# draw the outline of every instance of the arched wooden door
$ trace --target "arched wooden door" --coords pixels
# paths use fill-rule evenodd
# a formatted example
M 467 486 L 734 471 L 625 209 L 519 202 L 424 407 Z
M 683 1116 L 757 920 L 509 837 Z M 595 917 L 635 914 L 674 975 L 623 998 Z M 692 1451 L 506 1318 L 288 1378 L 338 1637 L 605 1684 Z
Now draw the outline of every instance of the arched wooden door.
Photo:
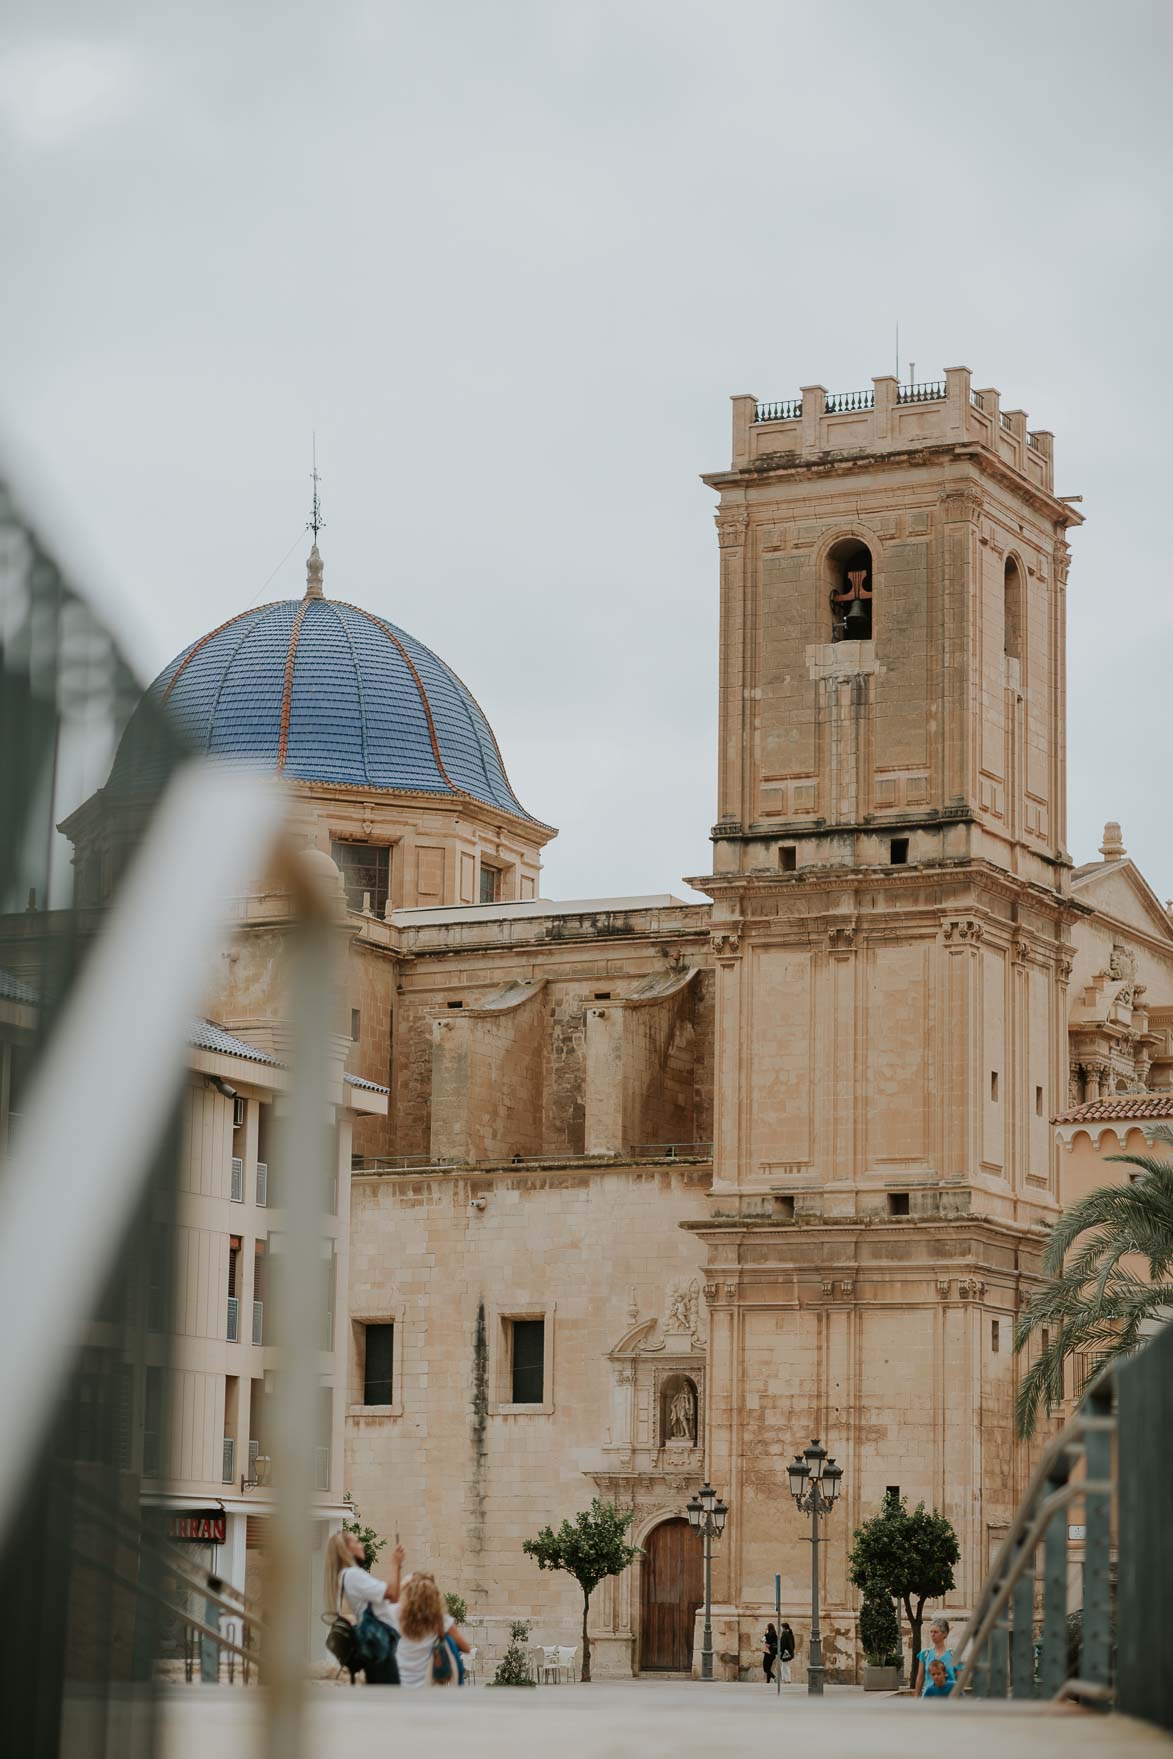
M 654 1528 L 645 1543 L 641 1577 L 640 1671 L 691 1672 L 695 1613 L 703 1601 L 703 1566 L 702 1541 L 684 1519 L 669 1519 Z

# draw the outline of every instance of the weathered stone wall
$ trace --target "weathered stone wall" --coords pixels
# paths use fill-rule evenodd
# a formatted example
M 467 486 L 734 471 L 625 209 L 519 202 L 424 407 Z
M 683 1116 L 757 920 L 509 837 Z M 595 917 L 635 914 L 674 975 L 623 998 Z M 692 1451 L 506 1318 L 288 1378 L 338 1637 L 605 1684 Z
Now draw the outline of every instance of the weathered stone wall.
M 608 1356 L 637 1320 L 664 1314 L 672 1287 L 695 1280 L 702 1252 L 678 1222 L 702 1217 L 710 1173 L 707 1165 L 598 1169 L 580 1165 L 490 1173 L 356 1176 L 352 1186 L 351 1311 L 356 1320 L 394 1318 L 402 1388 L 401 1415 L 375 1414 L 352 1406 L 347 1419 L 347 1483 L 364 1515 L 383 1535 L 402 1537 L 411 1564 L 434 1569 L 442 1585 L 464 1594 L 475 1617 L 534 1616 L 534 1641 L 577 1643 L 581 1603 L 573 1583 L 539 1571 L 521 1552 L 520 1540 L 588 1505 L 597 1488 L 593 1474 L 613 1468 L 614 1376 Z M 551 1379 L 543 1406 L 528 1412 L 501 1408 L 503 1319 L 518 1313 L 544 1315 L 552 1334 Z M 631 1631 L 610 1598 L 599 1592 L 596 1629 L 612 1636 L 606 1667 L 631 1669 Z M 663 1499 L 679 1514 L 687 1497 L 664 1485 Z

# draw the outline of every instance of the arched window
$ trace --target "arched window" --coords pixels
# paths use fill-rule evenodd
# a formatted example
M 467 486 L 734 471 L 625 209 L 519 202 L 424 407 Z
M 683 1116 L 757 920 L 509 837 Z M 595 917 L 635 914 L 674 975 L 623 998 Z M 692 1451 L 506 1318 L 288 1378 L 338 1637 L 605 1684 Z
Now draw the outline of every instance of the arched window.
M 1018 660 L 1022 659 L 1023 584 L 1021 572 L 1014 558 L 1007 558 L 1004 570 L 1004 652 L 1007 657 Z
M 848 640 L 871 640 L 873 635 L 872 594 L 873 574 L 871 553 L 865 544 L 856 539 L 845 539 L 832 547 L 827 556 L 830 583 L 831 637 L 833 642 Z

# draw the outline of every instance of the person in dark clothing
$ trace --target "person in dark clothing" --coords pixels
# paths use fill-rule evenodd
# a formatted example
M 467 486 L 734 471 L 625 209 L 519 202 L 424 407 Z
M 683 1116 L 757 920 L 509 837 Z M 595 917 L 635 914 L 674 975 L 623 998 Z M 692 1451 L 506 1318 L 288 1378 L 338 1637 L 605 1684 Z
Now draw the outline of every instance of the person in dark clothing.
M 791 1665 L 796 1652 L 796 1642 L 792 1628 L 787 1621 L 783 1621 L 779 1638 L 778 1657 L 782 1684 L 791 1684 Z
M 772 1683 L 773 1670 L 778 1653 L 778 1634 L 774 1623 L 770 1622 L 767 1627 L 764 1640 L 763 1665 L 766 1683 Z

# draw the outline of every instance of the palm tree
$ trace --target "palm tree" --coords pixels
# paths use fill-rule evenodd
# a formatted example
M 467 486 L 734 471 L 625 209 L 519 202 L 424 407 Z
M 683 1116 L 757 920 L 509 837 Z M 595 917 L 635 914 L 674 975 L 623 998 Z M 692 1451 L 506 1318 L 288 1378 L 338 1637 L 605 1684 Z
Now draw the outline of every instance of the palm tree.
M 1035 1332 L 1048 1332 L 1039 1354 L 1023 1376 L 1016 1401 L 1016 1422 L 1021 1438 L 1032 1435 L 1041 1405 L 1048 1415 L 1063 1401 L 1064 1362 L 1078 1352 L 1092 1352 L 1099 1365 L 1135 1351 L 1148 1321 L 1167 1318 L 1173 1298 L 1173 1162 L 1153 1155 L 1121 1154 L 1107 1158 L 1139 1169 L 1126 1185 L 1097 1187 L 1065 1211 L 1051 1231 L 1042 1265 L 1049 1279 L 1019 1320 L 1015 1332 L 1015 1352 L 1021 1352 Z M 1149 1279 L 1141 1278 L 1122 1264 L 1129 1255 L 1148 1259 Z M 1173 1130 L 1163 1125 L 1152 1131 L 1151 1142 L 1173 1145 Z

